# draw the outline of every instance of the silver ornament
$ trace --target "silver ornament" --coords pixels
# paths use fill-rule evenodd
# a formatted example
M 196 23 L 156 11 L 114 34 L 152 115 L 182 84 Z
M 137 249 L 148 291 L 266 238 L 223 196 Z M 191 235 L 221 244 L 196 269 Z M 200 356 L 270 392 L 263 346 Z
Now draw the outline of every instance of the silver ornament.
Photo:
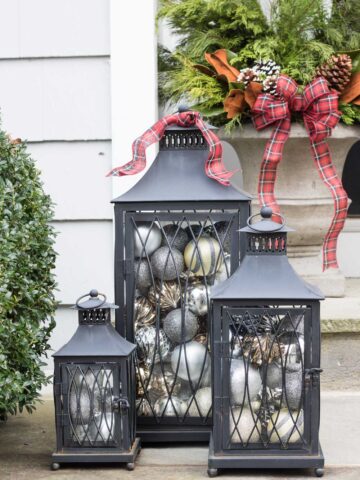
M 209 236 L 202 236 L 196 240 L 191 240 L 187 245 L 184 252 L 185 265 L 197 276 L 206 276 L 211 275 L 218 271 L 224 261 L 221 255 L 220 245 L 217 240 Z
M 154 411 L 158 417 L 165 416 L 169 417 L 182 416 L 184 413 L 184 408 L 186 404 L 181 400 L 175 396 L 168 397 L 162 397 L 157 400 L 154 405 Z
M 150 267 L 148 261 L 145 259 L 134 262 L 135 282 L 137 288 L 142 292 L 147 290 L 152 284 L 152 279 Z
M 208 298 L 207 289 L 205 285 L 201 283 L 197 283 L 195 282 L 189 286 L 186 292 L 186 304 L 192 313 L 196 315 L 202 316 L 206 314 L 208 310 Z
M 231 358 L 237 359 L 241 357 L 242 355 L 242 338 L 240 335 L 236 334 L 234 335 L 232 331 L 230 329 L 229 332 L 230 352 Z
M 232 408 L 229 415 L 230 431 L 230 443 L 241 443 L 245 444 L 250 443 L 257 443 L 261 441 L 260 432 L 261 434 L 261 424 L 258 417 L 257 413 L 253 412 L 248 408 L 245 407 L 241 409 L 242 408 Z
M 210 387 L 200 388 L 196 393 L 195 396 L 190 398 L 188 402 L 188 410 L 187 415 L 193 417 L 198 417 L 200 416 L 206 418 L 211 416 L 212 396 L 212 392 Z
M 301 402 L 303 382 L 302 384 L 302 370 L 301 368 L 296 371 L 285 371 L 285 384 L 283 390 L 284 394 L 282 398 L 282 403 L 283 407 L 287 407 L 293 410 L 295 410 L 302 406 L 300 403 Z
M 283 387 L 282 386 L 282 369 L 281 365 L 277 362 L 273 362 L 269 364 L 267 364 L 267 368 L 264 368 L 264 376 L 266 371 L 266 384 L 269 388 L 274 389 Z
M 170 311 L 166 316 L 163 321 L 163 327 L 164 331 L 170 340 L 175 343 L 186 342 L 192 339 L 196 334 L 198 330 L 199 325 L 196 317 L 189 309 L 185 309 L 183 313 L 181 308 Z
M 250 365 L 249 365 L 245 359 L 246 367 L 245 367 L 243 358 L 239 359 L 232 359 L 230 369 L 230 380 L 231 402 L 232 404 L 237 405 L 247 404 L 255 399 L 262 387 L 262 383 L 260 374 L 258 370 Z M 246 371 L 247 373 L 247 379 L 246 376 Z
M 95 416 L 89 426 L 89 428 L 87 431 L 87 439 L 89 438 L 93 441 L 97 441 L 106 442 L 113 438 L 115 427 L 115 416 L 113 412 L 103 412 Z
M 140 360 L 147 364 L 156 363 L 160 361 L 160 357 L 164 362 L 170 350 L 170 343 L 163 330 L 161 329 L 157 330 L 156 327 L 150 326 L 146 326 L 137 330 L 135 337 L 135 341 L 137 345 L 137 355 Z
M 162 238 L 161 233 L 159 227 L 155 223 L 147 222 L 141 222 L 136 225 L 137 229 L 135 227 L 134 234 L 134 253 L 135 257 L 145 257 L 146 255 L 150 257 L 154 251 L 160 247 Z
M 151 264 L 153 273 L 155 277 L 161 280 L 173 280 L 179 277 L 183 271 L 184 267 L 184 260 L 183 256 L 180 251 L 175 248 L 170 249 L 164 246 L 155 251 L 151 258 Z
M 174 372 L 183 380 L 191 381 L 193 388 L 197 386 L 202 373 L 201 380 L 209 384 L 211 377 L 211 367 L 210 356 L 205 346 L 197 342 L 193 341 L 177 346 L 174 350 L 171 357 L 171 365 Z
M 214 286 L 224 281 L 230 276 L 231 272 L 231 259 L 230 255 L 226 255 L 224 260 L 219 269 L 216 273 L 214 277 L 213 284 Z
M 178 249 L 182 254 L 189 240 L 188 234 L 184 229 L 173 224 L 163 226 L 163 232 L 162 245 L 170 247 L 171 249 L 174 248 Z
M 272 415 L 267 427 L 268 436 L 271 443 L 296 443 L 300 441 L 304 431 L 304 415 L 303 410 L 297 411 L 289 412 L 287 408 L 283 408 Z
M 213 231 L 212 235 L 214 238 L 219 239 L 224 251 L 228 253 L 231 253 L 231 227 L 228 222 L 225 221 L 215 222 L 214 229 L 212 229 L 217 231 Z

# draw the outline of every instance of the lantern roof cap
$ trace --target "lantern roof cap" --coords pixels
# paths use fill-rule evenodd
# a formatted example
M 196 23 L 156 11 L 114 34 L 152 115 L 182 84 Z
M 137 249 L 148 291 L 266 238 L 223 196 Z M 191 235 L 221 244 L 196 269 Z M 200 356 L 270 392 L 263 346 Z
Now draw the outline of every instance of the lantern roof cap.
M 278 213 L 274 213 L 270 207 L 265 206 L 261 208 L 260 213 L 255 214 L 250 217 L 247 222 L 247 226 L 239 230 L 242 232 L 255 233 L 277 233 L 290 232 L 295 230 L 287 226 L 284 217 Z M 254 223 L 251 223 L 253 219 L 260 215 L 262 219 Z M 272 218 L 273 216 L 277 216 L 281 223 L 273 221 Z
M 113 200 L 112 202 L 124 204 L 131 203 L 161 203 L 197 201 L 202 202 L 235 202 L 251 200 L 251 195 L 231 185 L 225 186 L 207 176 L 204 170 L 209 151 L 206 145 L 205 148 L 165 148 L 160 150 L 153 163 L 148 170 L 130 190 Z M 234 148 L 226 142 L 221 142 L 223 147 L 223 157 L 226 164 L 227 160 L 240 166 L 240 162 Z M 176 129 L 186 130 L 180 126 Z
M 108 309 L 117 309 L 118 307 L 117 305 L 107 302 L 106 294 L 99 293 L 97 289 L 92 289 L 89 293 L 81 296 L 77 300 L 75 305 L 70 308 L 78 310 L 87 310 Z M 90 297 L 88 299 L 80 303 L 80 301 L 86 297 Z
M 304 281 L 294 270 L 290 264 L 286 255 L 246 255 L 234 274 L 224 281 L 212 288 L 211 295 L 211 300 L 256 300 L 260 301 L 279 300 L 294 301 L 323 300 L 324 296 L 318 288 Z

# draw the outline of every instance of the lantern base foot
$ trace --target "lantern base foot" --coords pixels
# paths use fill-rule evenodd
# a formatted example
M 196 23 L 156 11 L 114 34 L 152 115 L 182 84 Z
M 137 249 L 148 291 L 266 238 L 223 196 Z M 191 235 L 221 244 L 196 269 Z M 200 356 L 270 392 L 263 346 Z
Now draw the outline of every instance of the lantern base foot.
M 280 450 L 269 451 L 253 450 L 248 452 L 244 449 L 240 451 L 234 450 L 222 451 L 215 453 L 212 435 L 209 446 L 208 467 L 208 475 L 210 471 L 221 469 L 272 469 L 314 469 L 316 476 L 321 477 L 324 473 L 324 457 L 320 446 L 318 455 L 309 454 L 299 451 L 289 454 L 289 450 L 285 450 L 283 454 Z
M 214 477 L 218 476 L 219 472 L 220 471 L 216 468 L 209 468 L 207 471 L 207 473 L 210 478 L 214 478 Z
M 123 452 L 122 451 L 114 452 L 112 448 L 106 452 L 102 449 L 98 448 L 88 449 L 65 448 L 53 454 L 52 459 L 53 462 L 51 466 L 52 470 L 58 470 L 62 464 L 100 463 L 125 463 L 128 470 L 133 470 L 135 467 L 135 461 L 141 447 L 140 439 L 136 438 L 130 450 Z

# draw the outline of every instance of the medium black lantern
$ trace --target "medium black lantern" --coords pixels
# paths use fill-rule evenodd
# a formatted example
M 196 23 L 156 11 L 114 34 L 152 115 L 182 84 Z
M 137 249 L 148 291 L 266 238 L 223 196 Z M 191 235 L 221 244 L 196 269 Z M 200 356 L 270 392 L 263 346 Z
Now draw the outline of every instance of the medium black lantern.
M 212 422 L 211 401 L 211 369 L 208 328 L 209 287 L 228 277 L 239 265 L 241 249 L 238 228 L 245 225 L 249 214 L 250 196 L 230 186 L 224 186 L 205 175 L 204 169 L 209 150 L 202 133 L 195 127 L 169 126 L 160 142 L 160 150 L 152 166 L 133 188 L 114 200 L 116 229 L 115 266 L 115 299 L 120 307 L 116 320 L 116 329 L 129 340 L 137 344 L 137 432 L 143 441 L 203 441 L 209 439 Z M 224 156 L 237 156 L 229 144 L 223 143 Z
M 107 303 L 104 295 L 92 290 L 89 294 L 90 298 L 82 303 L 78 302 L 89 295 L 80 297 L 73 308 L 78 310 L 79 326 L 69 342 L 53 355 L 55 364 L 54 385 L 57 449 L 52 456 L 52 469 L 56 470 L 64 463 L 116 462 L 126 463 L 129 470 L 133 470 L 135 458 L 140 448 L 139 439 L 135 437 L 135 346 L 120 336 L 111 324 L 111 309 L 119 308 L 115 305 Z
M 272 221 L 272 209 L 264 207 L 261 211 L 262 221 L 250 224 L 241 230 L 246 240 L 246 256 L 233 276 L 214 289 L 211 300 L 212 325 L 214 423 L 208 460 L 209 476 L 216 476 L 219 468 L 314 468 L 317 476 L 323 476 L 324 460 L 319 442 L 320 390 L 320 301 L 324 298 L 318 289 L 304 282 L 290 266 L 286 253 L 287 233 L 292 230 L 286 227 L 282 218 L 282 224 Z

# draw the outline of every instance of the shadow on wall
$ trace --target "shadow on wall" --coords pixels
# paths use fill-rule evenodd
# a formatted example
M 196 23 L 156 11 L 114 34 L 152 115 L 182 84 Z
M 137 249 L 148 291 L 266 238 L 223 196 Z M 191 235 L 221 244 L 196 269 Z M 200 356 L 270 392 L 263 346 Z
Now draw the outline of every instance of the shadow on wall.
M 347 156 L 343 171 L 342 178 L 343 186 L 352 202 L 349 208 L 348 213 L 350 215 L 360 215 L 360 140 L 351 147 Z

